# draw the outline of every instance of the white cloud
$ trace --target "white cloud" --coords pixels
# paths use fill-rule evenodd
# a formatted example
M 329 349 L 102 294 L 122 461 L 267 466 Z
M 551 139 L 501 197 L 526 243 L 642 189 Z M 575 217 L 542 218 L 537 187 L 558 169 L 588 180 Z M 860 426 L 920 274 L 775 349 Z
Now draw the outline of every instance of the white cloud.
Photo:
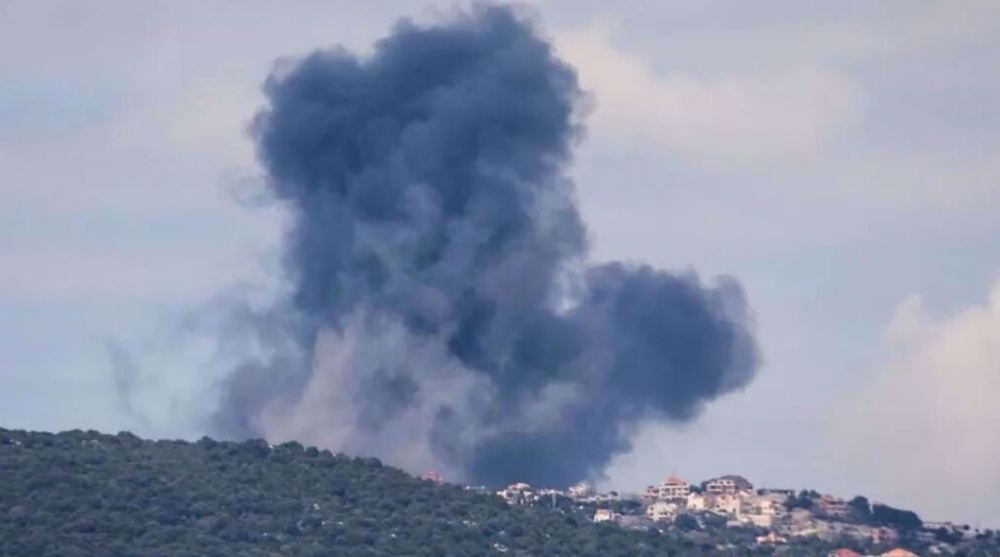
M 943 318 L 929 314 L 921 298 L 914 296 L 899 305 L 885 330 L 886 357 L 882 371 L 868 391 L 858 398 L 850 413 L 837 423 L 836 443 L 842 445 L 838 458 L 851 470 L 864 470 L 859 476 L 874 479 L 876 495 L 897 503 L 934 513 L 927 518 L 957 518 L 1000 526 L 1000 434 L 995 430 L 1000 422 L 1000 315 L 1000 284 L 998 280 L 987 302 Z
M 590 30 L 559 35 L 556 39 L 560 54 L 578 69 L 583 86 L 596 95 L 596 110 L 590 122 L 600 136 L 608 132 L 653 142 L 680 155 L 711 163 L 757 165 L 800 160 L 812 157 L 836 135 L 856 119 L 859 105 L 859 93 L 855 84 L 844 74 L 818 66 L 796 66 L 777 73 L 763 75 L 735 74 L 709 78 L 694 73 L 674 71 L 660 75 L 640 60 L 623 54 L 610 45 L 603 32 Z

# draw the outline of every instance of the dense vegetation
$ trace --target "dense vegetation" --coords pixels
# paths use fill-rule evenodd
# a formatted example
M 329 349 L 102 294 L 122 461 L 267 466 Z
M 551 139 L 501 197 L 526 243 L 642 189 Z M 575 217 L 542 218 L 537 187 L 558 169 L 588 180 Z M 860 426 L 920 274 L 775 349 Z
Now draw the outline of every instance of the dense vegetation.
M 418 480 L 373 459 L 357 459 L 288 443 L 272 447 L 260 440 L 237 443 L 214 442 L 148 441 L 127 433 L 110 436 L 93 432 L 35 433 L 0 430 L 0 556 L 217 556 L 242 555 L 351 556 L 459 556 L 492 554 L 566 556 L 664 555 L 687 550 L 699 555 L 695 544 L 650 532 L 632 532 L 610 525 L 592 525 L 586 517 L 544 509 L 510 508 L 495 496 L 472 493 L 460 487 Z
M 592 510 L 563 503 L 546 508 L 510 507 L 494 496 L 417 479 L 372 459 L 352 458 L 290 443 L 272 447 L 259 439 L 236 444 L 205 439 L 195 442 L 143 440 L 129 433 L 114 435 L 77 431 L 56 434 L 0 430 L 0 556 L 67 557 L 86 555 L 115 556 L 450 556 L 497 555 L 523 556 L 764 555 L 825 555 L 834 545 L 813 538 L 797 540 L 790 547 L 755 546 L 753 529 L 699 526 L 698 521 L 668 531 L 623 529 L 616 525 L 591 523 Z

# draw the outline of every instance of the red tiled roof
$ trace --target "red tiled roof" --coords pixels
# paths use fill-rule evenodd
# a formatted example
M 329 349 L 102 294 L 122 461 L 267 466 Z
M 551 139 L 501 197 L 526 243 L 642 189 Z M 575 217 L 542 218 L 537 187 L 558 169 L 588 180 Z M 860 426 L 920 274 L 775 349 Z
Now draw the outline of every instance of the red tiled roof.
M 883 553 L 881 557 L 920 557 L 917 554 L 902 548 L 896 548 L 884 553 Z

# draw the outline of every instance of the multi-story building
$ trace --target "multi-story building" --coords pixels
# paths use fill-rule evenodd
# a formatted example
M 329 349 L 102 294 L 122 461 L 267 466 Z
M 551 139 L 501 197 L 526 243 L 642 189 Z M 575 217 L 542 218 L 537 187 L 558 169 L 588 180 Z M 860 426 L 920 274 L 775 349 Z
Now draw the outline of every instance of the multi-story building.
M 516 483 L 510 485 L 506 488 L 497 492 L 497 495 L 504 499 L 508 504 L 517 505 L 527 505 L 537 500 L 538 496 L 529 484 L 525 483 Z
M 710 494 L 726 494 L 747 493 L 753 491 L 753 485 L 745 477 L 734 475 L 721 476 L 721 477 L 709 480 L 704 485 L 705 491 Z
M 643 496 L 646 501 L 679 501 L 686 500 L 688 496 L 691 492 L 689 483 L 675 476 L 670 476 L 662 482 L 656 485 L 648 486 Z
M 687 496 L 686 503 L 686 510 L 694 512 L 703 511 L 707 509 L 708 503 L 705 496 L 697 493 L 691 493 Z
M 732 516 L 738 518 L 741 513 L 742 503 L 741 499 L 738 495 L 729 493 L 721 493 L 708 496 L 709 506 L 709 510 L 720 514 Z
M 842 517 L 847 515 L 850 510 L 848 503 L 844 500 L 831 495 L 822 495 L 817 503 L 818 510 L 824 515 L 830 517 Z
M 646 515 L 654 521 L 671 521 L 675 519 L 679 513 L 679 506 L 675 503 L 670 503 L 663 501 L 657 501 L 646 507 Z
M 781 496 L 767 495 L 744 495 L 740 497 L 741 499 L 741 506 L 740 511 L 744 520 L 759 527 L 770 528 L 774 525 L 775 521 L 786 514 L 786 510 L 782 502 L 775 500 Z

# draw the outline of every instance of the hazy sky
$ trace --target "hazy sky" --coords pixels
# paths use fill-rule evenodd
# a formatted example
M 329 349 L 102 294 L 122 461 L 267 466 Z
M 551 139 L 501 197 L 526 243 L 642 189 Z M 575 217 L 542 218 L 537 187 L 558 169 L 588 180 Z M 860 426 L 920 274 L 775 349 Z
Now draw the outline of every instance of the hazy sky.
M 609 485 L 635 490 L 672 472 L 693 479 L 740 472 L 759 484 L 812 488 L 912 507 L 928 519 L 956 519 L 1000 527 L 1000 70 L 1000 2 L 621 2 L 553 0 L 533 4 L 547 32 L 594 97 L 587 136 L 579 147 L 573 173 L 597 259 L 637 259 L 670 269 L 694 269 L 704 276 L 729 273 L 743 281 L 755 313 L 766 365 L 750 388 L 712 403 L 700 419 L 686 427 L 649 427 L 609 470 Z M 258 87 L 276 59 L 339 43 L 363 52 L 401 15 L 427 19 L 450 3 L 404 2 L 0 2 L 0 427 L 131 429 L 150 435 L 199 435 L 196 418 L 212 404 L 213 371 L 202 326 L 190 313 L 233 286 L 274 286 L 282 217 L 272 209 L 253 208 L 259 172 L 244 128 L 263 98 Z

